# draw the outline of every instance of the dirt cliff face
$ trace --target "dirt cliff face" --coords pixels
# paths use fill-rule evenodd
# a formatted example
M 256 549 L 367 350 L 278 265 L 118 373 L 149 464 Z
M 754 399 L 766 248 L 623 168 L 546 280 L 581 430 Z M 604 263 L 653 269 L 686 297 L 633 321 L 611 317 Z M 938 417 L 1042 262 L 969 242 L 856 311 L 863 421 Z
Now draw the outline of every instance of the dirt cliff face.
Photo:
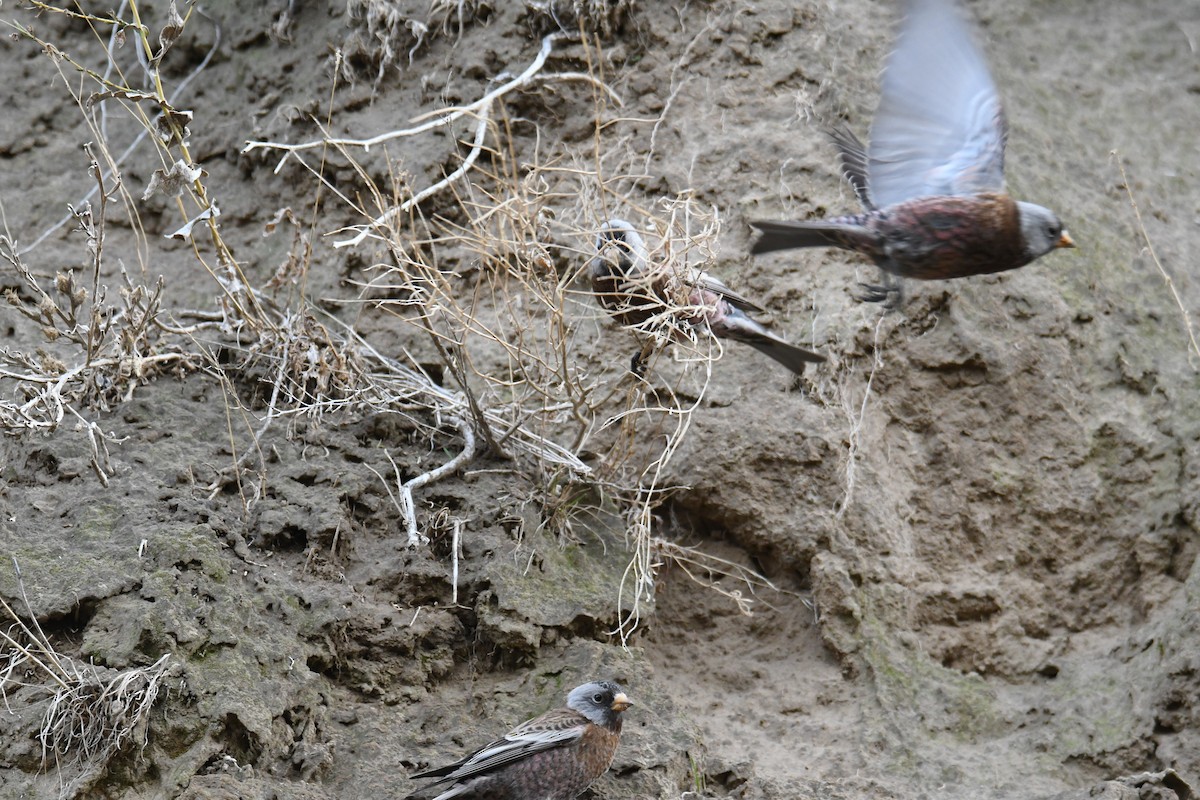
M 1057 209 L 1079 246 L 1011 274 L 908 285 L 906 305 L 890 314 L 851 295 L 875 270 L 849 254 L 807 250 L 750 260 L 748 218 L 800 218 L 855 209 L 821 124 L 840 119 L 865 136 L 895 18 L 892 4 L 801 2 L 350 3 L 214 3 L 182 12 L 177 39 L 165 3 L 136 4 L 149 38 L 94 15 L 0 9 L 21 27 L 1 43 L 0 190 L 4 287 L 0 531 L 5 626 L 0 794 L 6 797 L 401 798 L 416 788 L 406 775 L 457 758 L 600 676 L 621 681 L 635 701 L 613 769 L 589 791 L 592 798 L 1188 797 L 1200 771 L 1196 690 L 1200 640 L 1200 354 L 1193 339 L 1200 292 L 1191 264 L 1200 242 L 1200 9 L 1170 0 L 1138 4 L 1083 0 L 966 3 L 1007 105 L 1011 193 Z M 661 257 L 699 264 L 768 309 L 772 330 L 829 358 L 797 380 L 750 349 L 678 342 L 653 356 L 644 383 L 628 374 L 636 339 L 607 320 L 572 276 L 586 264 L 601 220 L 630 218 Z M 95 186 L 88 158 L 100 163 L 109 200 L 38 240 Z M 143 191 L 186 153 L 182 194 Z M 215 200 L 216 224 L 166 238 Z M 159 87 L 138 63 L 162 49 Z

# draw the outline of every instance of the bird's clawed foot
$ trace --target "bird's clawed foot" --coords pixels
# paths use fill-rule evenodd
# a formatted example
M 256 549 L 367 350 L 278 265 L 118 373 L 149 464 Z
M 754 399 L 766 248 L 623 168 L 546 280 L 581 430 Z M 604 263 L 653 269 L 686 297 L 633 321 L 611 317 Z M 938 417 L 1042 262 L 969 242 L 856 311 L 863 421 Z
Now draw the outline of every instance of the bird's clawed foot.
M 903 304 L 904 294 L 902 281 L 885 272 L 882 276 L 882 283 L 877 284 L 859 283 L 860 292 L 855 297 L 861 302 L 882 303 L 888 311 L 895 310 Z
M 646 342 L 641 349 L 631 357 L 630 368 L 631 372 L 638 378 L 644 380 L 650 357 L 655 353 L 655 346 L 653 342 Z
M 882 303 L 889 309 L 894 308 L 897 304 L 897 298 L 900 294 L 899 287 L 876 284 L 858 283 L 860 291 L 854 297 L 861 302 Z

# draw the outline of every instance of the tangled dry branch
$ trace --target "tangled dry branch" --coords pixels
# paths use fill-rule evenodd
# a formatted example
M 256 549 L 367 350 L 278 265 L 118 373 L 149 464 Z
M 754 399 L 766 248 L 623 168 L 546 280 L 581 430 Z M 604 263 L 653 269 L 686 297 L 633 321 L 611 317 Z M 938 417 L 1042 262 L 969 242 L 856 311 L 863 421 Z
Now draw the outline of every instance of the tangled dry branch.
M 716 214 L 690 197 L 644 198 L 645 160 L 619 131 L 629 121 L 611 113 L 622 101 L 597 70 L 545 72 L 555 48 L 580 39 L 553 32 L 516 76 L 502 75 L 473 102 L 420 115 L 406 128 L 360 138 L 323 137 L 296 144 L 250 140 L 242 150 L 281 152 L 277 169 L 296 161 L 351 214 L 353 235 L 332 244 L 377 256 L 375 273 L 357 302 L 402 318 L 432 350 L 434 359 L 384 356 L 351 325 L 311 305 L 303 290 L 315 246 L 289 207 L 277 213 L 268 230 L 289 226 L 294 237 L 286 261 L 263 287 L 249 281 L 219 232 L 217 199 L 187 149 L 191 112 L 176 107 L 157 70 L 168 45 L 155 48 L 132 0 L 110 17 L 89 17 L 89 25 L 135 32 L 150 90 L 121 85 L 39 41 L 56 59 L 96 85 L 91 95 L 72 90 L 99 144 L 93 161 L 98 207 L 82 206 L 74 213 L 92 256 L 90 290 L 70 271 L 45 288 L 11 242 L 0 241 L 0 256 L 21 279 L 21 291 L 8 296 L 18 312 L 78 359 L 54 358 L 4 351 L 0 377 L 15 382 L 22 400 L 0 406 L 0 422 L 11 431 L 54 428 L 70 413 L 85 424 L 103 480 L 106 435 L 86 413 L 126 399 L 138 384 L 170 369 L 206 371 L 221 380 L 231 404 L 241 404 L 234 382 L 253 383 L 265 394 L 264 410 L 242 409 L 252 439 L 208 487 L 213 494 L 251 470 L 261 478 L 243 497 L 248 508 L 260 498 L 266 473 L 263 438 L 278 423 L 317 422 L 330 413 L 401 414 L 435 448 L 453 453 L 417 475 L 395 466 L 387 484 L 409 546 L 428 541 L 415 494 L 485 454 L 510 460 L 545 490 L 533 493 L 555 530 L 570 529 L 580 482 L 624 503 L 631 557 L 620 604 L 627 612 L 616 631 L 625 638 L 635 628 L 661 559 L 677 553 L 657 539 L 655 511 L 670 491 L 669 468 L 706 393 L 712 361 L 721 355 L 720 343 L 705 332 L 682 284 L 637 332 L 651 363 L 651 383 L 579 357 L 579 338 L 598 335 L 624 342 L 586 293 L 575 288 L 603 219 L 625 215 L 653 236 L 655 266 L 681 274 L 712 261 L 721 229 Z M 172 235 L 192 244 L 206 231 L 216 263 L 193 251 L 215 282 L 215 309 L 163 311 L 163 283 L 138 287 L 125 274 L 120 306 L 103 303 L 104 213 L 112 198 L 123 197 L 134 231 L 144 231 L 120 179 L 122 159 L 104 133 L 111 104 L 125 106 L 157 148 L 161 166 L 147 191 L 175 195 L 183 226 Z M 465 125 L 465 142 L 450 145 L 458 165 L 442 179 L 414 192 L 392 171 L 393 187 L 380 186 L 357 159 L 397 141 Z M 592 141 L 570 145 L 520 111 L 550 86 L 574 86 L 595 123 Z M 362 181 L 361 191 L 343 194 L 306 160 L 309 151 L 343 159 Z M 609 14 L 604 4 L 543 4 L 547 13 Z M 429 218 L 422 216 L 436 196 L 440 211 Z M 594 63 L 585 43 L 573 56 Z M 117 57 L 109 39 L 109 66 Z

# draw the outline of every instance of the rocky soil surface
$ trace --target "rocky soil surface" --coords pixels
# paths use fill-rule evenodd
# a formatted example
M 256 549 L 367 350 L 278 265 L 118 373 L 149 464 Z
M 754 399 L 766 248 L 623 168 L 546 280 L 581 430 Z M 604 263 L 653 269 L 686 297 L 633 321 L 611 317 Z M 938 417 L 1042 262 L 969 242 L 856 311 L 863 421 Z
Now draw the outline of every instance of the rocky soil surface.
M 182 5 L 176 33 L 165 1 L 119 7 L 124 25 L 115 36 L 110 3 L 64 13 L 4 3 L 0 64 L 0 284 L 12 299 L 0 318 L 0 444 L 1 642 L 0 796 L 7 798 L 403 798 L 417 787 L 407 775 L 451 760 L 562 700 L 571 687 L 595 676 L 620 680 L 635 701 L 614 767 L 586 798 L 1190 798 L 1200 782 L 1200 300 L 1200 6 L 1175 0 L 973 0 L 966 3 L 1008 106 L 1012 194 L 1057 209 L 1078 245 L 1011 274 L 913 285 L 895 313 L 854 300 L 855 284 L 875 271 L 851 255 L 810 250 L 750 259 L 748 218 L 802 218 L 855 208 L 821 125 L 840 119 L 865 136 L 895 20 L 895 4 L 876 0 L 312 2 Z M 774 330 L 829 357 L 798 380 L 748 349 L 731 346 L 709 368 L 682 345 L 658 354 L 641 384 L 627 372 L 636 341 L 599 312 L 578 280 L 598 224 L 620 215 L 763 303 Z M 200 167 L 172 192 L 142 193 L 177 157 Z M 81 220 L 93 156 L 105 168 L 107 200 Z M 363 242 L 339 248 L 361 224 L 416 196 Z M 166 238 L 215 200 L 217 225 Z M 411 488 L 418 541 L 410 547 L 401 483 Z M 321 138 L 359 139 L 426 126 L 367 148 Z M 193 114 L 181 145 L 182 118 L 156 125 L 163 105 Z

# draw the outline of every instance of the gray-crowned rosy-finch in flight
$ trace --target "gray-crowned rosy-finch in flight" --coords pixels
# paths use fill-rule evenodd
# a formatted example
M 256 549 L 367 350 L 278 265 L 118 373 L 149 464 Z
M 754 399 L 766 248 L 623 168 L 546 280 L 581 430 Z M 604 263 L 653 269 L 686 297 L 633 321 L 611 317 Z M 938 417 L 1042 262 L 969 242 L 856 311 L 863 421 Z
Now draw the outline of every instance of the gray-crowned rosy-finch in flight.
M 1075 246 L 1054 212 L 1040 206 L 1014 200 L 1004 191 L 1004 154 L 1007 131 L 1002 105 L 986 64 L 955 4 L 949 0 L 906 0 L 894 51 L 889 55 L 883 75 L 880 103 L 871 127 L 869 148 L 864 146 L 847 127 L 832 131 L 844 174 L 864 207 L 865 213 L 811 221 L 750 223 L 763 233 L 751 248 L 754 254 L 792 248 L 833 246 L 870 256 L 883 272 L 883 286 L 868 286 L 868 301 L 888 300 L 900 291 L 892 276 L 941 279 L 1005 271 L 1023 266 L 1056 248 Z
M 597 254 L 589 264 L 592 289 L 599 303 L 621 324 L 648 332 L 658 326 L 667 327 L 684 325 L 707 330 L 717 337 L 742 342 L 751 346 L 798 374 L 803 372 L 805 364 L 824 361 L 824 357 L 793 345 L 772 333 L 745 312 L 765 310 L 728 288 L 723 282 L 701 271 L 690 268 L 676 270 L 669 265 L 652 265 L 643 239 L 628 221 L 611 219 L 602 225 L 597 238 Z M 640 374 L 642 368 L 641 355 L 633 358 L 633 371 Z
M 633 704 L 618 685 L 608 680 L 579 685 L 569 693 L 566 706 L 553 710 L 519 725 L 504 736 L 453 764 L 416 774 L 412 778 L 438 778 L 425 789 L 445 783 L 454 784 L 436 796 L 437 800 L 573 800 L 609 769 L 619 743 L 623 712 Z

